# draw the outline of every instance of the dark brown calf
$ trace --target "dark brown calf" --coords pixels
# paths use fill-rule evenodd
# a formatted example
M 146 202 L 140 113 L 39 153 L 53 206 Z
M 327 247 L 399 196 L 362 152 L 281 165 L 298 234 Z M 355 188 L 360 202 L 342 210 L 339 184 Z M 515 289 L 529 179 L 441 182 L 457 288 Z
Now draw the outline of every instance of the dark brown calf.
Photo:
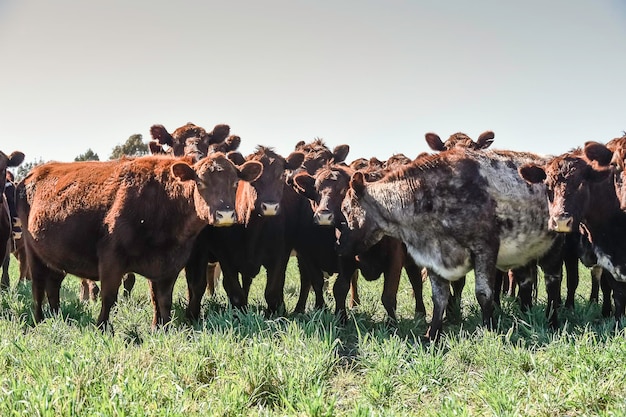
M 100 280 L 102 307 L 96 324 L 103 328 L 108 324 L 110 311 L 116 301 L 123 274 L 134 271 L 149 279 L 154 310 L 153 325 L 168 323 L 171 317 L 172 289 L 179 272 L 189 256 L 195 236 L 208 224 L 229 226 L 236 221 L 234 210 L 236 189 L 240 180 L 253 181 L 262 173 L 262 165 L 251 161 L 238 168 L 221 153 L 206 157 L 193 164 L 191 158 L 174 158 L 167 156 L 151 156 L 102 162 L 47 163 L 36 167 L 18 186 L 18 212 L 24 228 L 23 236 L 28 266 L 32 280 L 36 322 L 43 319 L 42 303 L 46 294 L 52 312 L 59 312 L 59 290 L 66 272 L 82 277 Z
M 290 221 L 298 231 L 294 249 L 296 251 L 301 282 L 300 293 L 295 312 L 304 312 L 309 293 L 312 287 L 315 294 L 315 308 L 320 309 L 325 307 L 324 294 L 324 274 L 332 275 L 339 272 L 339 258 L 335 248 L 336 238 L 334 228 L 320 227 L 314 222 L 313 209 L 310 201 L 304 195 L 296 194 L 298 211 Z M 336 146 L 332 152 L 320 138 L 308 143 L 300 142 L 296 145 L 296 149 L 305 152 L 305 159 L 300 169 L 294 171 L 293 175 L 303 171 L 313 176 L 317 170 L 329 163 L 343 164 L 349 151 L 349 146 L 345 144 Z M 288 182 L 293 185 L 292 176 Z M 353 278 L 356 279 L 356 270 Z

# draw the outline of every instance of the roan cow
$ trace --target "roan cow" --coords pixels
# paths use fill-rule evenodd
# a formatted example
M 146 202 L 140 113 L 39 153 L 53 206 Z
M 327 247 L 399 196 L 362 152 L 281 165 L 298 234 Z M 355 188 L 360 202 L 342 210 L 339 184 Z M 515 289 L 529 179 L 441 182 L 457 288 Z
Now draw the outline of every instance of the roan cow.
M 59 292 L 65 273 L 100 281 L 102 307 L 96 324 L 101 328 L 108 326 L 110 310 L 116 301 L 123 274 L 127 272 L 137 272 L 150 280 L 153 309 L 153 325 L 169 323 L 171 316 L 172 290 L 177 276 L 190 254 L 194 239 L 207 224 L 229 226 L 235 222 L 235 195 L 239 180 L 253 181 L 262 173 L 262 164 L 250 161 L 238 167 L 219 152 L 193 163 L 190 157 L 149 156 L 100 162 L 47 163 L 36 167 L 17 186 L 18 213 L 24 228 L 23 235 L 28 266 L 32 281 L 35 321 L 43 320 L 42 304 L 45 295 L 53 313 L 58 312 L 60 305 Z
M 432 286 L 434 311 L 427 337 L 435 339 L 441 331 L 443 315 L 450 295 L 450 281 L 458 280 L 474 268 L 476 284 L 475 292 L 482 311 L 483 325 L 491 327 L 493 323 L 495 268 L 505 270 L 529 264 L 547 253 L 555 244 L 556 234 L 547 229 L 548 211 L 546 203 L 546 187 L 542 185 L 528 185 L 519 175 L 516 169 L 525 163 L 544 161 L 539 155 L 521 152 L 456 149 L 433 155 L 424 155 L 405 167 L 391 172 L 381 180 L 368 183 L 359 171 L 353 175 L 341 209 L 348 223 L 342 228 L 339 244 L 339 252 L 345 256 L 353 255 L 369 248 L 387 234 L 404 242 L 413 261 L 428 268 Z

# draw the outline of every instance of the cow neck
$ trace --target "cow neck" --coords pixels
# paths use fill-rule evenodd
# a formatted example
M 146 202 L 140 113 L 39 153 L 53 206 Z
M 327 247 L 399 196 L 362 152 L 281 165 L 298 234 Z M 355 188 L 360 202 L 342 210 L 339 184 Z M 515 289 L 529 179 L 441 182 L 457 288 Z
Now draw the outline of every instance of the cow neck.
M 601 237 L 600 233 L 604 236 L 612 235 L 617 236 L 623 236 L 626 231 L 626 214 L 620 208 L 619 201 L 617 197 L 611 175 L 607 179 L 597 183 L 590 182 L 589 187 L 590 199 L 582 221 L 587 227 L 591 233 Z

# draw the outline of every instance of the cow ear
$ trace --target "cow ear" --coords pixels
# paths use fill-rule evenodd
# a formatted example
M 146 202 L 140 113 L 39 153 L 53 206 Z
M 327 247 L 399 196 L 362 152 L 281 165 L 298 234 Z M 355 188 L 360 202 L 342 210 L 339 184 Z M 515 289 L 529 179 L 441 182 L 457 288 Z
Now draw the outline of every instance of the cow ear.
M 345 144 L 341 145 L 339 145 L 334 148 L 333 153 L 333 162 L 337 163 L 344 162 L 346 159 L 350 149 L 349 145 Z
M 252 182 L 258 179 L 261 175 L 263 171 L 263 166 L 261 162 L 255 161 L 248 161 L 238 167 L 239 173 L 239 178 L 247 182 Z
M 494 132 L 490 131 L 486 131 L 481 134 L 477 140 L 476 143 L 478 147 L 477 149 L 485 149 L 487 148 L 493 143 L 495 136 Z
M 189 165 L 182 162 L 178 162 L 172 165 L 171 170 L 172 174 L 181 181 L 186 181 L 193 180 L 197 179 L 197 175 L 193 168 Z
M 14 151 L 9 157 L 7 166 L 14 167 L 20 165 L 23 161 L 25 157 L 25 154 L 19 151 Z
M 302 164 L 304 160 L 305 156 L 303 152 L 297 151 L 293 151 L 286 159 L 286 164 L 285 169 L 294 170 L 300 167 Z
M 444 151 L 445 149 L 444 144 L 441 139 L 437 134 L 433 133 L 426 133 L 425 135 L 425 139 L 430 148 L 435 151 Z
M 225 141 L 228 150 L 231 151 L 236 151 L 239 147 L 241 143 L 241 139 L 239 136 L 235 135 L 230 135 Z
M 227 153 L 227 158 L 236 165 L 238 166 L 243 165 L 246 161 L 242 154 L 240 152 L 232 151 Z
M 350 182 L 350 187 L 356 192 L 357 196 L 358 196 L 362 195 L 365 190 L 365 178 L 363 173 L 359 171 L 356 171 L 352 176 Z
M 596 161 L 601 166 L 606 166 L 610 165 L 613 156 L 613 152 L 604 145 L 597 142 L 590 141 L 585 143 L 583 151 L 585 155 L 589 160 Z
M 148 145 L 149 147 L 150 153 L 154 155 L 157 154 L 165 153 L 165 152 L 161 144 L 160 144 L 155 140 L 151 140 Z
M 601 182 L 607 179 L 612 172 L 612 170 L 608 168 L 607 169 L 597 170 L 590 166 L 587 166 L 585 173 L 585 178 L 592 182 Z
M 525 164 L 520 167 L 518 171 L 520 175 L 523 179 L 529 183 L 542 183 L 547 177 L 544 169 L 538 165 L 532 164 Z
M 230 132 L 230 128 L 229 125 L 223 124 L 218 124 L 213 128 L 212 132 L 208 133 L 207 136 L 209 136 L 208 145 L 212 144 L 219 143 L 223 142 L 228 136 Z
M 293 188 L 297 193 L 302 195 L 311 200 L 315 201 L 317 197 L 316 193 L 315 184 L 315 178 L 307 173 L 303 172 L 298 174 L 293 177 Z
M 157 141 L 159 144 L 163 145 L 165 144 L 169 146 L 173 146 L 173 138 L 169 132 L 165 128 L 163 125 L 158 124 L 154 125 L 150 128 L 150 133 L 153 139 Z

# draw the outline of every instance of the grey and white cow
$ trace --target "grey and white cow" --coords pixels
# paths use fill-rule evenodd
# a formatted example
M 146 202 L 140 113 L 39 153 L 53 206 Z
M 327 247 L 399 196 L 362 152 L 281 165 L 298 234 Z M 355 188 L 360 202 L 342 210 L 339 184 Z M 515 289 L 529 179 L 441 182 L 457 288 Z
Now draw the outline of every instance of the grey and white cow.
M 436 338 L 441 331 L 443 315 L 450 295 L 449 281 L 458 280 L 474 268 L 476 279 L 475 293 L 482 310 L 483 324 L 490 327 L 493 323 L 495 269 L 505 270 L 525 265 L 545 255 L 557 241 L 557 235 L 548 229 L 548 213 L 546 187 L 540 184 L 530 185 L 519 176 L 517 167 L 530 162 L 542 163 L 546 159 L 536 154 L 518 152 L 462 149 L 418 157 L 413 163 L 374 182 L 366 182 L 363 174 L 358 172 L 352 176 L 350 187 L 342 204 L 342 211 L 347 221 L 339 242 L 339 250 L 342 255 L 353 254 L 373 245 L 386 234 L 403 241 L 416 263 L 429 269 L 433 291 L 434 311 L 427 337 Z

